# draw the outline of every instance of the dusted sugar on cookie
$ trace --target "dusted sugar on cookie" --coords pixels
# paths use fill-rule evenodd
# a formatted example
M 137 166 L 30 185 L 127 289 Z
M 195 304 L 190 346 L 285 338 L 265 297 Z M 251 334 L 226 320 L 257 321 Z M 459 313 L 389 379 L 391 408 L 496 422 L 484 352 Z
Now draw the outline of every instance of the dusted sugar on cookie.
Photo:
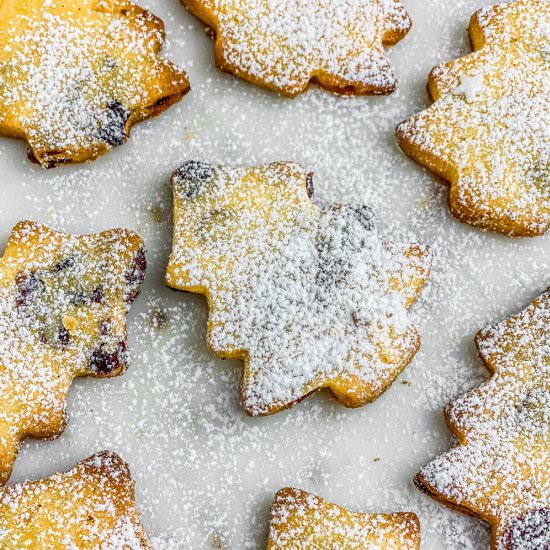
M 379 549 L 390 550 L 420 550 L 420 525 L 417 516 L 412 513 L 375 514 L 354 513 L 305 491 L 291 488 L 280 489 L 275 496 L 271 510 L 270 530 L 267 550 L 346 550 L 350 549 L 363 550 Z
M 481 358 L 494 375 L 491 379 L 452 403 L 446 410 L 446 419 L 450 428 L 460 441 L 461 445 L 438 458 L 423 468 L 416 478 L 417 486 L 438 500 L 486 520 L 493 528 L 493 550 L 539 550 L 550 548 L 550 288 L 518 315 L 479 332 L 476 339 Z
M 542 235 L 550 225 L 550 3 L 546 0 L 519 0 L 482 9 L 473 15 L 470 25 L 470 38 L 475 53 L 435 68 L 429 77 L 429 90 L 435 102 L 431 107 L 400 124 L 396 130 L 399 143 L 406 154 L 450 182 L 450 208 L 454 215 L 462 221 L 487 229 L 518 236 Z
M 134 483 L 127 465 L 115 453 L 103 451 L 79 463 L 67 473 L 54 475 L 45 479 L 13 485 L 0 489 L 0 547 L 4 550 L 18 550 L 25 548 L 36 550 L 68 549 L 91 550 L 147 550 L 151 549 L 134 503 Z
M 27 437 L 51 438 L 60 434 L 64 429 L 67 392 L 73 379 L 79 376 L 109 377 L 121 374 L 127 365 L 125 318 L 130 305 L 139 292 L 146 266 L 142 240 L 134 233 L 123 230 L 112 230 L 94 235 L 76 236 L 59 233 L 31 222 L 21 222 L 13 230 L 0 265 L 0 484 L 6 482 L 9 477 L 21 440 Z
M 294 96 L 303 92 L 311 80 L 327 89 L 346 94 L 389 94 L 396 88 L 396 80 L 389 62 L 385 55 L 384 46 L 396 43 L 406 35 L 412 24 L 400 0 L 181 0 L 184 5 L 216 32 L 216 63 L 219 68 L 259 85 L 273 89 L 287 96 Z
M 209 309 L 208 346 L 221 357 L 242 359 L 245 363 L 242 391 L 244 407 L 249 415 L 271 414 L 289 406 L 319 388 L 326 387 L 346 406 L 357 407 L 373 400 L 385 390 L 412 359 L 419 347 L 420 337 L 407 319 L 407 310 L 420 292 L 430 269 L 430 257 L 426 248 L 418 245 L 399 246 L 386 242 L 377 232 L 371 210 L 363 205 L 313 203 L 308 195 L 313 193 L 312 176 L 293 163 L 278 163 L 244 169 L 219 167 L 192 161 L 180 166 L 173 174 L 174 210 L 174 239 L 166 279 L 168 286 L 207 295 Z
M 134 123 L 161 112 L 180 99 L 190 88 L 184 72 L 159 56 L 164 39 L 163 23 L 152 14 L 125 0 L 3 0 L 0 4 L 0 135 L 28 140 L 33 158 L 45 167 L 66 163 L 92 160 L 112 148 L 125 142 Z

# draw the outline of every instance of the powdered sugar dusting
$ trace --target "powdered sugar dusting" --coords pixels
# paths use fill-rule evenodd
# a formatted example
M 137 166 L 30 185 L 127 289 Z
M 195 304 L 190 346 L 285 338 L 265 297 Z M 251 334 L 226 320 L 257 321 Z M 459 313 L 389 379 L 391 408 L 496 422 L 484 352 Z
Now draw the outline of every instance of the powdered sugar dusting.
M 484 87 L 484 78 L 483 74 L 477 74 L 472 76 L 465 75 L 461 75 L 460 79 L 460 83 L 454 90 L 454 94 L 463 95 L 467 102 L 470 103 L 474 102 L 483 91 Z
M 252 169 L 220 169 L 202 163 L 188 162 L 174 172 L 175 230 L 173 248 L 166 280 L 173 287 L 207 293 L 210 306 L 208 346 L 223 356 L 244 357 L 246 370 L 243 382 L 243 399 L 245 410 L 254 415 L 273 412 L 300 399 L 318 387 L 329 386 L 343 402 L 355 406 L 370 401 L 381 393 L 412 358 L 419 344 L 419 337 L 407 320 L 406 309 L 416 297 L 429 271 L 429 258 L 426 250 L 416 246 L 400 247 L 384 242 L 375 228 L 373 214 L 367 207 L 359 205 L 310 204 L 308 197 L 308 176 L 299 166 L 281 163 Z
M 130 4 L 124 7 L 110 0 L 87 0 L 74 5 L 56 0 L 34 0 L 22 6 L 20 2 L 5 1 L 0 8 L 0 134 L 27 139 L 36 159 L 46 166 L 62 162 L 90 160 L 110 148 L 126 141 L 131 123 L 165 109 L 187 91 L 188 83 L 184 73 L 157 55 L 163 41 L 162 23 L 150 14 Z
M 267 550 L 306 550 L 314 548 L 323 548 L 335 550 L 357 549 L 382 550 L 420 550 L 420 532 L 418 520 L 414 514 L 401 513 L 372 515 L 349 512 L 343 508 L 305 491 L 288 488 L 279 491 L 275 496 L 271 510 L 270 532 Z
M 106 550 L 146 550 L 151 548 L 148 542 L 134 504 L 134 487 L 128 468 L 116 454 L 104 451 L 81 462 L 65 474 L 56 474 L 47 479 L 15 485 L 0 490 L 0 542 L 3 549 L 10 550 L 25 548 L 63 548 L 69 550 L 101 549 Z
M 64 430 L 66 395 L 74 376 L 111 376 L 120 373 L 127 365 L 125 318 L 130 304 L 139 292 L 145 269 L 142 242 L 137 235 L 119 230 L 91 236 L 72 236 L 60 234 L 30 222 L 23 222 L 15 228 L 0 267 L 0 481 L 5 482 L 9 476 L 21 439 L 28 437 L 54 437 Z
M 210 43 L 201 24 L 176 3 L 148 0 L 147 7 L 164 19 L 168 33 L 166 54 L 189 69 L 193 92 L 159 119 L 135 126 L 130 142 L 93 163 L 43 171 L 24 160 L 25 146 L 14 140 L 0 139 L 0 240 L 3 246 L 14 223 L 28 217 L 72 233 L 96 232 L 115 226 L 132 228 L 144 238 L 149 266 L 142 296 L 133 305 L 128 318 L 130 367 L 124 376 L 101 381 L 76 379 L 68 396 L 69 423 L 62 437 L 54 441 L 26 440 L 15 464 L 12 481 L 48 476 L 103 448 L 113 449 L 130 462 L 136 482 L 138 508 L 154 549 L 256 550 L 267 545 L 270 506 L 276 491 L 285 486 L 301 487 L 352 510 L 376 512 L 413 511 L 420 517 L 425 550 L 478 550 L 488 547 L 490 534 L 485 522 L 454 512 L 413 488 L 412 477 L 424 463 L 456 445 L 442 417 L 444 405 L 488 376 L 475 351 L 473 336 L 482 326 L 514 314 L 550 284 L 550 236 L 524 240 L 504 238 L 457 222 L 446 208 L 447 188 L 395 149 L 395 123 L 427 106 L 426 76 L 433 65 L 471 52 L 465 32 L 471 14 L 481 6 L 479 0 L 429 0 L 405 3 L 414 23 L 409 36 L 390 51 L 401 84 L 392 96 L 346 99 L 314 88 L 290 102 L 214 68 Z M 204 299 L 165 288 L 163 280 L 171 243 L 170 171 L 186 157 L 220 164 L 250 166 L 289 158 L 315 172 L 316 195 L 330 202 L 368 204 L 376 215 L 385 240 L 428 243 L 433 254 L 432 272 L 409 316 L 423 338 L 414 360 L 386 393 L 370 405 L 350 411 L 325 395 L 313 395 L 290 411 L 263 418 L 248 418 L 241 410 L 238 397 L 243 363 L 218 359 L 206 349 L 207 306 Z
M 418 479 L 420 484 L 449 502 L 464 507 L 490 522 L 494 527 L 495 548 L 505 550 L 514 548 L 534 550 L 547 547 L 550 543 L 550 291 L 547 291 L 517 316 L 481 331 L 478 336 L 478 344 L 481 356 L 495 374 L 491 380 L 452 403 L 447 412 L 449 426 L 459 437 L 463 445 L 440 457 L 422 469 Z
M 406 34 L 410 26 L 410 20 L 400 0 L 261 0 L 183 0 L 183 4 L 206 22 L 213 25 L 218 36 L 216 46 L 217 61 L 220 67 L 247 79 L 290 95 L 295 95 L 304 91 L 312 78 L 327 88 L 347 93 L 388 93 L 394 90 L 396 82 L 392 69 L 384 53 L 383 44 L 396 42 Z
M 397 131 L 403 150 L 416 160 L 450 181 L 452 187 L 450 199 L 451 210 L 459 219 L 486 228 L 509 234 L 530 236 L 544 233 L 550 225 L 550 65 L 545 52 L 549 44 L 550 6 L 547 1 L 521 0 L 483 9 L 476 13 L 469 29 L 476 52 L 460 59 L 435 68 L 430 75 L 430 90 L 436 102 L 427 110 L 403 122 Z

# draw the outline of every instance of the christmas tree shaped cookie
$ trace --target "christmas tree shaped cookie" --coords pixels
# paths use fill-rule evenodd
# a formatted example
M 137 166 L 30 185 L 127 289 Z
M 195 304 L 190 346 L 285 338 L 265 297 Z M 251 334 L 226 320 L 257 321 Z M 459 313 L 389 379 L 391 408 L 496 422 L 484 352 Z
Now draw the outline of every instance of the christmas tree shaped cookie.
M 114 453 L 103 451 L 79 463 L 67 473 L 54 475 L 46 479 L 9 486 L 0 490 L 0 547 L 4 550 L 19 550 L 26 548 L 37 550 L 68 549 L 91 550 L 147 550 L 151 549 L 134 503 L 134 483 L 127 465 Z
M 181 165 L 173 174 L 175 221 L 173 247 L 166 277 L 168 286 L 206 295 L 209 304 L 208 345 L 220 357 L 242 359 L 245 363 L 242 391 L 244 407 L 249 415 L 271 414 L 291 405 L 319 388 L 328 387 L 345 406 L 356 407 L 371 401 L 381 394 L 412 359 L 419 346 L 420 337 L 408 320 L 407 311 L 418 295 L 428 275 L 431 260 L 426 248 L 416 245 L 398 246 L 384 241 L 376 230 L 372 212 L 365 206 L 354 204 L 315 204 L 310 199 L 313 190 L 311 175 L 293 163 L 278 163 L 245 169 L 231 169 L 192 161 Z
M 438 458 L 423 468 L 416 478 L 417 487 L 446 504 L 489 522 L 493 530 L 492 548 L 496 550 L 539 550 L 550 548 L 550 288 L 518 315 L 481 331 L 476 340 L 482 359 L 493 375 L 491 379 L 458 399 L 447 408 L 446 417 L 449 427 L 460 440 L 461 445 Z
M 406 35 L 412 24 L 400 0 L 182 0 L 183 5 L 215 31 L 216 37 L 215 53 L 217 66 L 240 77 L 288 96 L 294 96 L 305 91 L 309 81 L 314 81 L 327 89 L 346 94 L 387 94 L 395 90 L 396 80 L 384 51 L 384 46 L 396 43 Z
M 550 3 L 546 0 L 519 0 L 481 9 L 473 16 L 470 25 L 470 38 L 475 53 L 435 68 L 429 77 L 429 90 L 435 102 L 431 107 L 400 124 L 397 130 L 398 142 L 406 154 L 450 182 L 450 209 L 457 218 L 473 225 L 511 235 L 530 236 L 543 234 L 550 225 L 550 139 L 548 133 L 550 122 L 550 64 L 548 54 L 550 50 Z
M 417 516 L 412 513 L 375 514 L 354 513 L 305 491 L 291 488 L 284 488 L 275 495 L 271 511 L 270 531 L 267 550 L 312 550 L 345 549 L 368 550 L 376 548 L 387 550 L 420 550 L 420 525 Z
M 134 123 L 160 113 L 182 97 L 190 89 L 185 73 L 159 56 L 164 38 L 163 22 L 150 13 L 125 0 L 3 0 L 0 4 L 0 134 L 26 140 L 30 146 L 32 158 L 47 167 L 57 164 L 92 160 L 112 148 L 125 142 Z
M 111 230 L 96 235 L 76 236 L 59 233 L 31 222 L 21 222 L 14 228 L 0 263 L 0 485 L 8 479 L 21 440 L 27 437 L 51 438 L 60 434 L 64 428 L 66 397 L 71 381 L 78 376 L 110 377 L 122 373 L 127 364 L 125 317 L 131 303 L 139 292 L 146 266 L 142 240 L 135 234 L 124 230 Z

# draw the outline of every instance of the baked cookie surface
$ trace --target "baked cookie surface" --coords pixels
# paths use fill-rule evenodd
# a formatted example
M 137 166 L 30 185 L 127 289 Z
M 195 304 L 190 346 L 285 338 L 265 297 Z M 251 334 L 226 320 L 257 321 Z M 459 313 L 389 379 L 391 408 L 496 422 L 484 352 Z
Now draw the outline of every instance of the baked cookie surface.
M 385 390 L 412 359 L 419 347 L 420 337 L 408 321 L 407 310 L 420 292 L 430 270 L 430 256 L 426 248 L 418 245 L 398 246 L 384 241 L 375 228 L 373 214 L 367 206 L 346 204 L 315 204 L 310 199 L 313 190 L 311 175 L 293 163 L 279 163 L 243 169 L 226 168 L 192 161 L 180 166 L 173 174 L 174 210 L 174 238 L 166 279 L 167 284 L 174 288 L 206 295 L 209 307 L 208 345 L 219 357 L 240 359 L 246 362 L 241 393 L 245 410 L 250 415 L 271 414 L 291 405 L 319 388 L 326 387 L 346 406 L 357 407 L 373 400 Z
M 63 234 L 31 222 L 21 222 L 13 230 L 0 264 L 0 484 L 7 481 L 21 440 L 27 437 L 53 438 L 64 430 L 66 397 L 71 381 L 78 376 L 110 377 L 121 374 L 127 365 L 125 317 L 131 303 L 139 292 L 146 266 L 142 240 L 134 233 L 123 230 L 112 230 L 94 235 L 78 236 Z
M 410 513 L 374 514 L 354 513 L 305 491 L 292 488 L 284 488 L 276 493 L 271 510 L 270 531 L 267 550 L 374 550 L 378 549 L 391 550 L 420 550 L 420 524 L 416 514 Z
M 0 135 L 27 140 L 33 158 L 44 166 L 92 160 L 112 148 L 125 142 L 134 123 L 160 113 L 177 101 L 190 89 L 184 72 L 159 56 L 164 38 L 163 22 L 150 13 L 125 0 L 3 0 L 0 4 Z
M 35 550 L 61 550 L 65 549 L 94 550 L 128 550 L 151 549 L 134 503 L 134 484 L 128 467 L 116 453 L 103 451 L 79 463 L 71 470 L 63 474 L 57 474 L 45 479 L 13 485 L 0 489 L 0 547 L 4 550 L 19 550 L 26 547 Z
M 543 234 L 550 225 L 550 68 L 548 53 L 550 49 L 550 3 L 545 0 L 520 0 L 481 9 L 472 16 L 469 31 L 474 53 L 435 68 L 430 74 L 428 87 L 435 104 L 400 124 L 397 129 L 398 142 L 405 153 L 450 183 L 449 203 L 452 213 L 462 221 L 487 229 L 518 236 L 531 236 Z
M 396 80 L 389 62 L 384 53 L 384 46 L 396 43 L 407 34 L 411 24 L 407 13 L 399 0 L 181 0 L 185 7 L 216 32 L 215 58 L 219 68 L 259 85 L 275 90 L 287 96 L 294 96 L 304 92 L 311 79 L 327 89 L 346 94 L 387 94 L 395 90 Z
M 460 446 L 441 456 L 423 468 L 416 478 L 416 484 L 420 489 L 444 503 L 487 521 L 493 528 L 492 548 L 496 550 L 542 550 L 550 547 L 550 288 L 516 316 L 478 332 L 476 341 L 482 359 L 493 375 L 491 379 L 449 405 L 446 411 L 446 419 L 450 429 L 460 439 Z

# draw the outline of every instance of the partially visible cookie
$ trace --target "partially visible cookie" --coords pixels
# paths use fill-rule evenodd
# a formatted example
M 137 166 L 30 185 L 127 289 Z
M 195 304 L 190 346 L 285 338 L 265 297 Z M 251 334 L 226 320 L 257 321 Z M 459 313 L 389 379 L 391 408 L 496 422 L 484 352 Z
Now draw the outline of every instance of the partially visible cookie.
M 305 91 L 309 82 L 314 81 L 326 89 L 345 94 L 389 94 L 395 89 L 396 80 L 389 62 L 384 53 L 384 46 L 396 43 L 406 35 L 411 24 L 401 0 L 180 0 L 186 8 L 216 32 L 215 54 L 217 67 L 251 82 L 277 91 L 288 96 L 295 96 Z
M 453 402 L 446 410 L 446 419 L 450 429 L 460 440 L 460 446 L 439 457 L 423 468 L 416 478 L 416 484 L 422 490 L 445 504 L 487 521 L 493 528 L 492 548 L 496 550 L 544 550 L 550 548 L 550 288 L 529 305 L 524 311 L 513 317 L 479 332 L 476 339 L 481 357 L 493 375 L 491 379 Z
M 235 169 L 191 161 L 183 164 L 173 173 L 174 221 L 173 247 L 166 275 L 166 283 L 174 288 L 206 295 L 209 307 L 208 345 L 219 357 L 240 359 L 246 362 L 241 393 L 245 411 L 252 416 L 278 412 L 320 388 L 327 387 L 347 407 L 357 407 L 373 400 L 384 392 L 415 355 L 421 338 L 409 321 L 407 311 L 421 291 L 430 269 L 430 256 L 425 246 L 413 245 L 398 246 L 385 241 L 377 230 L 371 210 L 364 205 L 314 203 L 309 199 L 313 192 L 312 177 L 296 164 L 283 162 L 251 168 Z
M 20 550 L 24 548 L 35 550 L 69 549 L 90 550 L 148 550 L 152 548 L 149 543 L 134 502 L 134 484 L 128 467 L 116 453 L 103 451 L 79 463 L 67 473 L 54 475 L 45 479 L 8 486 L 0 490 L 0 547 L 4 550 Z
M 32 222 L 21 222 L 14 228 L 0 263 L 0 484 L 7 481 L 21 440 L 27 437 L 53 438 L 64 430 L 66 398 L 71 381 L 78 376 L 110 377 L 121 374 L 127 365 L 125 317 L 131 303 L 139 292 L 146 266 L 142 240 L 133 232 L 117 229 L 93 235 L 78 236 L 59 233 Z
M 134 123 L 164 111 L 189 91 L 189 84 L 184 72 L 159 56 L 164 39 L 163 21 L 127 0 L 1 0 L 0 5 L 0 135 L 28 140 L 33 158 L 47 168 L 59 164 L 92 160 L 112 148 L 125 142 Z
M 546 0 L 519 0 L 481 9 L 472 16 L 469 32 L 474 53 L 435 68 L 429 76 L 429 90 L 435 102 L 431 107 L 401 123 L 397 129 L 398 142 L 406 154 L 450 182 L 450 209 L 461 221 L 510 235 L 531 236 L 543 234 L 550 226 L 550 63 L 550 3 Z
M 270 530 L 267 550 L 372 550 L 376 549 L 393 550 L 420 550 L 420 523 L 415 513 L 372 514 L 354 513 L 305 491 L 292 488 L 284 488 L 276 493 L 271 510 Z

